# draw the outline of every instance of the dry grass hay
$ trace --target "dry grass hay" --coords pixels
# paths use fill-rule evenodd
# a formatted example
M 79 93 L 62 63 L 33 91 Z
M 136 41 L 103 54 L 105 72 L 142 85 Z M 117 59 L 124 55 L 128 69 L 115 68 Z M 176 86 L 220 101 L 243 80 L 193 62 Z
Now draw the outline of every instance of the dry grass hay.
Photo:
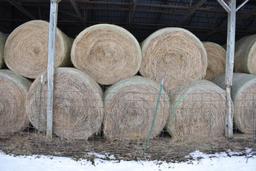
M 0 136 L 5 136 L 16 132 L 21 131 L 26 128 L 29 124 L 29 120 L 25 111 L 25 101 L 28 90 L 30 85 L 30 81 L 20 76 L 15 74 L 14 72 L 7 70 L 0 70 Z
M 19 74 L 25 77 L 33 79 L 42 73 L 47 69 L 48 53 L 48 32 L 49 26 L 48 22 L 40 20 L 33 20 L 21 25 L 14 30 L 8 37 L 5 46 L 4 59 L 6 64 L 10 69 Z M 56 55 L 55 66 L 65 66 L 70 64 L 70 51 L 72 40 L 63 33 L 59 29 L 57 30 L 56 45 Z
M 251 73 L 256 74 L 256 34 L 254 35 L 248 36 L 241 39 L 236 43 L 235 62 L 235 70 L 236 72 L 240 72 Z
M 200 80 L 192 83 L 181 90 L 176 92 L 176 94 L 171 96 L 171 113 L 169 119 L 167 123 L 167 130 L 170 134 L 174 141 L 182 141 L 186 142 L 188 141 L 201 142 L 208 141 L 213 139 L 217 139 L 224 136 L 225 124 L 225 92 L 219 87 L 213 83 L 209 81 L 204 80 Z
M 71 56 L 72 62 L 75 67 L 87 73 L 99 83 L 105 85 L 109 85 L 123 79 L 128 78 L 134 75 L 138 72 L 141 62 L 141 49 L 139 44 L 133 35 L 126 30 L 120 27 L 115 25 L 105 24 L 99 24 L 87 28 L 78 35 L 74 41 L 71 52 Z
M 6 39 L 6 36 L 2 33 L 0 31 L 0 68 L 3 67 L 3 62 L 4 64 L 3 60 L 4 54 L 4 47 Z
M 225 64 L 226 52 L 224 48 L 218 44 L 211 42 L 204 42 L 203 44 L 205 48 L 207 53 L 207 57 L 208 65 L 206 74 L 205 79 L 210 80 L 211 80 L 224 73 L 225 71 Z
M 253 134 L 254 133 L 252 132 L 256 130 L 256 76 L 251 74 L 237 73 L 235 73 L 233 77 L 233 83 L 231 91 L 232 98 L 234 105 L 234 119 L 235 127 L 239 129 L 241 132 L 249 134 Z M 225 76 L 223 75 L 218 77 L 217 77 L 214 81 L 224 89 L 225 87 Z
M 141 77 L 137 76 L 126 80 L 121 81 L 117 83 L 112 86 L 105 92 L 104 105 L 105 110 L 104 127 L 104 136 L 109 139 L 134 140 L 144 139 L 148 136 L 156 110 L 157 99 L 159 95 L 160 87 L 157 83 L 148 79 Z M 151 138 L 157 136 L 165 126 L 167 119 L 169 115 L 169 102 L 168 95 L 163 91 L 160 101 L 159 105 L 158 112 L 156 116 L 154 127 L 152 131 Z
M 70 68 L 58 68 L 56 72 L 55 79 L 54 106 L 54 119 L 53 126 L 55 134 L 62 138 L 71 139 L 87 139 L 94 134 L 98 132 L 102 124 L 104 111 L 103 110 L 102 91 L 98 84 L 86 74 L 76 69 Z M 46 131 L 46 112 L 47 94 L 46 73 L 45 73 L 42 80 L 43 82 L 41 85 L 41 79 L 39 76 L 32 84 L 27 97 L 26 109 L 29 116 L 30 121 L 34 127 L 41 131 Z
M 206 51 L 203 45 L 199 39 L 194 35 L 190 32 L 184 29 L 180 28 L 165 28 L 157 31 L 152 34 L 143 42 L 142 47 L 142 64 L 140 69 L 140 73 L 144 76 L 150 78 L 159 82 L 163 79 L 165 79 L 165 88 L 169 91 L 176 88 L 187 84 L 194 80 L 201 79 L 205 77 L 207 66 L 207 56 Z

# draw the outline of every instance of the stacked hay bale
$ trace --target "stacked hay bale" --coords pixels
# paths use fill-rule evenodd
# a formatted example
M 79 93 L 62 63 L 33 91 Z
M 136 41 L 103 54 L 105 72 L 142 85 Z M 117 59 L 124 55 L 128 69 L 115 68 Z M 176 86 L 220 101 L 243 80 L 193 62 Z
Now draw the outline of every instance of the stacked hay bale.
M 104 128 L 104 133 L 105 137 L 111 140 L 116 139 L 136 140 L 141 139 L 146 139 L 149 135 L 149 131 L 155 116 L 155 122 L 150 139 L 160 134 L 166 123 L 166 121 L 169 115 L 169 100 L 168 96 L 164 91 L 161 97 L 159 103 L 159 110 L 156 111 L 156 106 L 158 95 L 160 90 L 160 86 L 155 82 L 145 78 L 136 76 L 132 78 L 125 80 L 119 82 L 110 87 L 105 93 L 104 102 L 105 111 Z
M 247 73 L 256 74 L 256 35 L 249 35 L 251 36 L 244 37 L 238 41 L 237 41 L 236 45 L 235 58 L 235 71 L 238 72 L 242 72 Z
M 99 85 L 91 78 L 86 74 L 76 69 L 70 68 L 57 68 L 55 75 L 54 107 L 54 119 L 53 121 L 54 133 L 60 137 L 68 139 L 87 139 L 91 136 L 99 131 L 102 123 L 103 117 L 103 112 L 102 91 Z M 46 72 L 43 76 L 42 84 L 41 82 L 41 78 L 39 77 L 33 82 L 27 96 L 26 109 L 28 115 L 31 123 L 36 128 L 40 131 L 46 131 L 46 111 L 47 95 Z
M 167 123 L 167 130 L 175 141 L 189 141 L 200 142 L 218 138 L 223 137 L 224 133 L 225 121 L 225 92 L 219 87 L 213 83 L 209 81 L 204 80 L 200 80 L 194 82 L 189 85 L 185 86 L 182 90 L 177 91 L 175 95 L 171 96 L 171 111 L 169 119 Z
M 204 42 L 203 44 L 205 48 L 207 53 L 208 65 L 206 74 L 205 79 L 210 80 L 212 80 L 218 76 L 224 73 L 225 71 L 225 64 L 226 52 L 224 48 L 218 44 L 211 42 Z
M 72 48 L 71 54 L 71 58 L 73 63 L 75 67 L 87 73 L 99 83 L 105 85 L 109 85 L 113 84 L 118 81 L 124 79 L 131 77 L 137 73 L 139 69 L 141 62 L 141 50 L 139 44 L 133 35 L 126 30 L 120 27 L 115 25 L 105 24 L 99 24 L 87 28 L 78 35 L 74 41 Z
M 47 69 L 48 53 L 48 32 L 49 26 L 48 22 L 40 20 L 32 20 L 17 27 L 8 37 L 6 41 L 4 52 L 4 59 L 6 64 L 8 68 L 21 75 L 28 78 L 35 79 L 39 75 L 43 73 Z M 72 40 L 63 33 L 57 28 L 56 45 L 56 58 L 55 62 L 56 66 L 65 66 L 70 64 L 70 51 Z
M 6 39 L 6 36 L 2 33 L 0 31 L 0 68 L 2 68 L 4 63 L 3 61 L 4 51 L 4 47 Z
M 25 111 L 25 101 L 26 95 L 30 85 L 30 81 L 20 76 L 15 74 L 14 72 L 7 70 L 0 70 L 0 136 L 5 136 L 22 130 L 28 126 L 29 122 L 28 118 Z
M 207 65 L 207 54 L 205 49 L 201 41 L 195 36 L 190 32 L 184 29 L 180 28 L 165 28 L 157 31 L 152 34 L 143 42 L 142 47 L 142 57 L 143 55 L 142 64 L 140 69 L 140 73 L 144 76 L 156 81 L 159 82 L 163 79 L 165 80 L 165 88 L 169 93 L 180 87 L 188 84 L 195 80 L 199 80 L 205 77 L 206 73 Z
M 256 76 L 251 74 L 237 73 L 235 73 L 233 77 L 233 84 L 231 93 L 232 95 L 232 99 L 234 103 L 234 121 L 235 125 L 240 131 L 244 133 L 251 134 L 256 130 L 256 104 L 255 106 L 256 98 Z M 225 79 L 224 75 L 218 77 L 213 81 L 223 88 L 225 88 Z

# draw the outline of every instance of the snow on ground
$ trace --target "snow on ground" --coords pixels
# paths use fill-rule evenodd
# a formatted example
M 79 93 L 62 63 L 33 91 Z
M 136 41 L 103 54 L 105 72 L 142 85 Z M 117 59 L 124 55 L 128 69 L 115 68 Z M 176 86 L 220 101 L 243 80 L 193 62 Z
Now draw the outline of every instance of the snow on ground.
M 109 161 L 104 159 L 105 154 L 92 153 L 87 154 L 92 155 L 99 157 L 95 161 L 94 166 L 90 161 L 82 160 L 76 161 L 70 158 L 64 157 L 42 156 L 14 156 L 5 154 L 0 151 L 0 171 L 67 171 L 139 171 L 143 170 L 148 171 L 168 171 L 166 170 L 175 171 L 228 171 L 232 170 L 247 171 L 256 171 L 256 157 L 251 151 L 251 149 L 246 149 L 244 155 L 239 157 L 242 153 L 235 152 L 229 151 L 220 153 L 210 154 L 206 154 L 199 151 L 195 151 L 186 157 L 192 157 L 193 159 L 186 162 L 177 162 L 169 163 L 158 161 L 121 161 L 113 160 Z M 111 158 L 114 159 L 113 155 Z

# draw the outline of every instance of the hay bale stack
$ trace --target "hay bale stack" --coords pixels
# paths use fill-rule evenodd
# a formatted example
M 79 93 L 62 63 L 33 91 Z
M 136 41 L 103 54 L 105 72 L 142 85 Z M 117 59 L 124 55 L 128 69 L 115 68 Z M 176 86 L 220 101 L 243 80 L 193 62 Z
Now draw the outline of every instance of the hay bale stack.
M 256 104 L 255 106 L 256 100 L 256 76 L 251 74 L 237 73 L 235 73 L 233 77 L 233 83 L 231 91 L 232 98 L 234 105 L 234 119 L 235 127 L 239 129 L 240 131 L 244 133 L 251 134 L 256 130 Z M 215 83 L 219 85 L 224 89 L 225 89 L 225 76 L 223 75 L 218 77 L 214 80 Z
M 185 85 L 189 83 L 194 80 L 202 79 L 205 76 L 207 67 L 207 56 L 206 51 L 203 45 L 199 39 L 194 35 L 190 32 L 184 29 L 180 28 L 165 28 L 157 31 L 152 34 L 143 42 L 142 47 L 142 64 L 140 69 L 140 73 L 144 76 L 160 82 L 160 80 L 165 79 L 165 88 L 169 91 L 181 86 Z
M 55 134 L 62 138 L 71 139 L 86 139 L 99 131 L 103 120 L 103 110 L 102 91 L 98 84 L 86 74 L 76 69 L 70 68 L 58 68 L 55 75 L 54 109 L 54 119 L 53 126 Z M 29 90 L 27 97 L 26 108 L 31 124 L 40 131 L 46 131 L 46 113 L 47 93 L 46 72 L 42 78 L 43 83 L 41 83 L 41 78 L 39 77 L 34 81 Z
M 5 46 L 4 59 L 6 64 L 10 69 L 19 74 L 25 77 L 33 79 L 42 73 L 47 69 L 48 53 L 48 32 L 49 26 L 48 22 L 39 20 L 33 20 L 21 25 L 14 30 L 8 37 Z M 65 66 L 70 64 L 70 49 L 72 40 L 63 33 L 57 28 L 56 47 L 56 55 L 55 66 Z
M 117 83 L 112 86 L 105 92 L 104 105 L 105 110 L 104 129 L 104 136 L 109 139 L 133 140 L 144 139 L 149 135 L 149 131 L 155 114 L 157 100 L 160 88 L 160 85 L 148 79 L 141 77 L 137 76 L 126 80 L 121 81 Z M 157 136 L 164 127 L 166 123 L 169 113 L 169 101 L 168 96 L 164 91 L 160 99 L 158 112 L 156 116 L 155 122 L 151 138 Z
M 209 81 L 204 80 L 200 80 L 194 82 L 191 84 L 176 92 L 176 94 L 171 96 L 171 113 L 169 119 L 167 123 L 167 130 L 175 141 L 190 141 L 201 142 L 208 141 L 212 139 L 217 139 L 223 137 L 224 133 L 225 125 L 225 92 L 219 87 L 213 83 Z
M 235 71 L 238 72 L 249 73 L 256 74 L 256 34 L 250 36 L 244 37 L 241 39 L 236 43 L 235 60 Z
M 0 70 L 0 136 L 4 136 L 15 133 L 16 132 L 21 131 L 26 128 L 29 124 L 29 121 L 27 115 L 25 111 L 25 99 L 30 85 L 30 81 L 20 76 L 15 74 L 14 72 L 7 70 Z
M 120 27 L 115 25 L 105 24 L 99 24 L 87 28 L 78 35 L 74 41 L 71 52 L 71 56 L 72 62 L 75 67 L 87 73 L 99 83 L 105 85 L 110 85 L 120 80 L 130 77 L 134 75 L 138 72 L 141 62 L 141 50 L 139 44 L 133 35 L 126 30 Z
M 2 33 L 0 31 L 0 68 L 2 68 L 4 63 L 3 61 L 4 53 L 4 47 L 6 39 L 6 36 Z
M 205 79 L 210 80 L 211 80 L 224 73 L 225 71 L 225 64 L 226 52 L 224 48 L 218 44 L 211 42 L 204 42 L 203 44 L 206 50 L 207 54 L 208 65 L 206 74 Z

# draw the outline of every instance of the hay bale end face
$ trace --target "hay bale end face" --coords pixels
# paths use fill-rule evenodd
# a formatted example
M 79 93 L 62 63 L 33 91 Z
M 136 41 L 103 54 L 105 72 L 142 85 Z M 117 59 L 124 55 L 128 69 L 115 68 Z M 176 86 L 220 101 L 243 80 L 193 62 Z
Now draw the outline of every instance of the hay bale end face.
M 255 102 L 256 98 L 256 76 L 251 74 L 237 73 L 235 73 L 233 77 L 233 83 L 231 91 L 232 98 L 234 105 L 234 119 L 235 127 L 244 133 L 251 134 L 255 131 L 256 119 L 256 106 Z M 225 87 L 225 76 L 223 75 L 218 77 L 214 80 L 215 83 L 219 85 L 224 89 Z
M 8 37 L 6 41 L 4 52 L 4 59 L 6 64 L 10 69 L 19 74 L 23 76 L 28 78 L 35 79 L 39 75 L 43 73 L 47 69 L 48 53 L 48 32 L 49 26 L 48 22 L 40 20 L 32 20 L 21 25 L 14 30 Z M 70 51 L 72 40 L 63 33 L 57 28 L 56 45 L 56 59 L 55 66 L 65 66 L 70 64 Z
M 163 79 L 165 79 L 165 88 L 169 91 L 181 86 L 185 85 L 189 83 L 194 80 L 203 79 L 206 73 L 207 63 L 207 56 L 206 51 L 203 45 L 199 39 L 194 35 L 190 32 L 184 29 L 180 28 L 165 28 L 157 31 L 152 34 L 143 42 L 142 47 L 142 64 L 140 69 L 140 73 L 144 76 L 156 81 L 159 82 Z
M 7 70 L 0 70 L 0 136 L 4 136 L 15 133 L 16 132 L 21 131 L 26 128 L 29 124 L 29 120 L 25 111 L 25 99 L 30 85 L 30 81 L 20 76 L 15 74 L 14 72 Z
M 6 39 L 6 36 L 2 33 L 0 31 L 0 68 L 2 68 L 4 63 L 3 61 L 4 57 L 4 47 Z
M 108 139 L 112 140 L 116 139 L 125 140 L 134 140 L 145 139 L 149 135 L 149 131 L 155 114 L 156 105 L 158 96 L 160 89 L 160 85 L 148 79 L 141 77 L 137 76 L 126 80 L 121 81 L 117 83 L 112 86 L 105 92 L 104 105 L 105 109 L 104 128 L 104 136 Z M 157 136 L 161 132 L 165 125 L 169 114 L 169 99 L 167 94 L 164 91 L 160 100 L 158 113 L 156 114 L 156 118 L 153 130 L 150 138 Z
M 225 71 L 225 64 L 226 52 L 224 48 L 218 44 L 211 42 L 204 42 L 203 44 L 205 48 L 207 53 L 207 57 L 208 65 L 206 74 L 205 79 L 210 80 L 211 80 L 224 73 Z
M 225 122 L 225 92 L 219 87 L 213 83 L 205 80 L 199 80 L 201 81 L 196 81 L 180 90 L 171 96 L 171 112 L 169 119 L 167 123 L 167 131 L 171 134 L 173 141 L 188 141 L 201 142 L 208 141 L 213 139 L 217 139 L 224 136 Z
M 134 75 L 138 72 L 141 62 L 141 50 L 139 44 L 133 35 L 126 30 L 120 27 L 115 25 L 105 24 L 99 24 L 87 28 L 78 35 L 74 41 L 71 52 L 71 60 L 75 67 L 87 73 L 99 83 L 105 85 L 110 85 L 120 80 L 128 78 Z
M 54 107 L 54 113 L 53 130 L 55 134 L 62 138 L 71 139 L 87 139 L 91 136 L 99 131 L 101 127 L 103 119 L 103 110 L 102 91 L 98 84 L 94 80 L 84 73 L 76 69 L 70 68 L 57 68 L 55 76 Z M 43 76 L 43 83 L 41 83 L 41 79 L 39 76 L 32 84 L 27 97 L 26 107 L 27 111 L 30 121 L 34 127 L 40 131 L 46 131 L 46 113 L 47 95 L 46 72 Z
M 235 65 L 234 68 L 236 72 L 240 72 L 247 73 L 256 74 L 256 34 L 250 36 L 244 37 L 238 41 L 237 40 L 236 47 L 234 62 Z

